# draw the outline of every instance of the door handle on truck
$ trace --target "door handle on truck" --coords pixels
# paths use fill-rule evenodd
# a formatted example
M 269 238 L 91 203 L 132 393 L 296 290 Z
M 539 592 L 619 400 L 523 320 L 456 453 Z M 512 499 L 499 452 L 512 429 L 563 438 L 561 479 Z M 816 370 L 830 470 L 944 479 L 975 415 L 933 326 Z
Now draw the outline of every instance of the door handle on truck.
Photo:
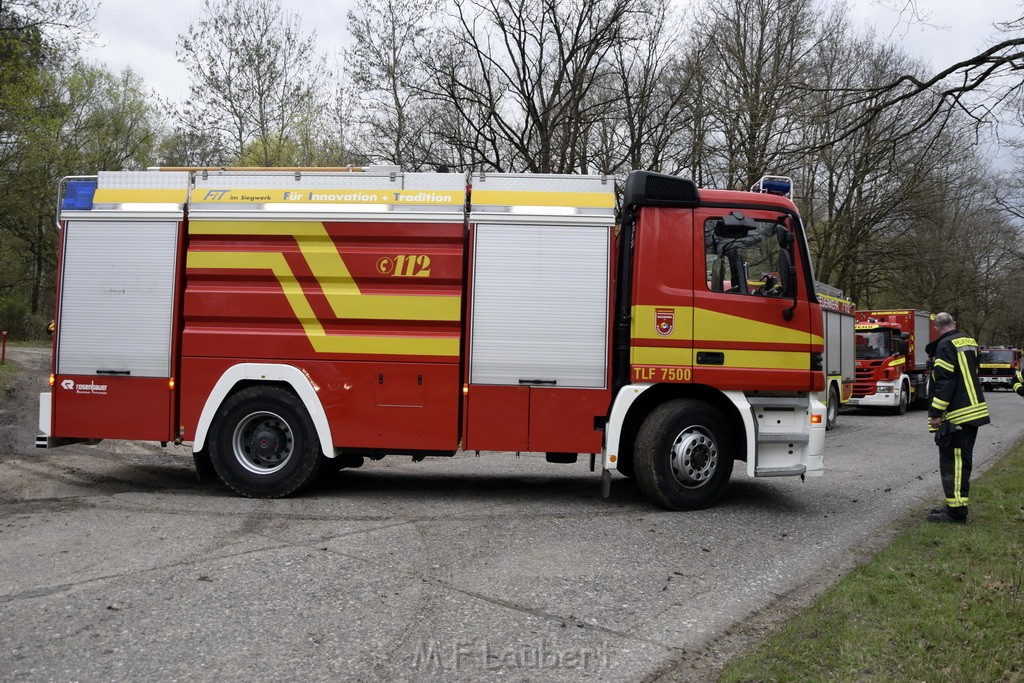
M 698 352 L 696 355 L 696 360 L 697 364 L 706 365 L 724 365 L 724 352 Z
M 123 375 L 127 376 L 131 374 L 131 370 L 109 370 L 99 369 L 95 371 L 99 375 Z
M 552 386 L 557 385 L 557 380 L 551 379 L 519 379 L 518 383 L 522 385 L 547 385 Z

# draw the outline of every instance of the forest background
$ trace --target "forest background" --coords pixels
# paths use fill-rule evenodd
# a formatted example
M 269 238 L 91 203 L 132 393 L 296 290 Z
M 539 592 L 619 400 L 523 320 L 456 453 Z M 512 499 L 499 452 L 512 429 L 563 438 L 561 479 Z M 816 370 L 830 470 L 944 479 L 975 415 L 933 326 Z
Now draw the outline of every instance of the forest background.
M 853 23 L 844 3 L 821 0 L 698 0 L 687 8 L 643 0 L 356 0 L 345 24 L 351 39 L 339 60 L 318 51 L 315 31 L 278 0 L 207 0 L 187 31 L 178 36 L 176 58 L 189 72 L 191 93 L 180 103 L 160 97 L 130 68 L 117 73 L 82 57 L 96 9 L 88 0 L 0 0 L 0 327 L 20 339 L 43 336 L 53 312 L 57 187 L 62 176 L 163 166 L 300 166 L 397 165 L 408 171 L 430 170 L 606 174 L 621 180 L 634 168 L 683 175 L 706 187 L 746 189 L 764 174 L 789 175 L 808 231 L 817 279 L 842 289 L 861 309 L 899 307 L 949 311 L 982 343 L 1023 345 L 1024 231 L 1024 16 L 1011 16 L 995 27 L 990 48 L 936 73 L 904 49 L 896 35 L 881 36 Z M 918 10 L 914 0 L 899 0 L 912 17 Z

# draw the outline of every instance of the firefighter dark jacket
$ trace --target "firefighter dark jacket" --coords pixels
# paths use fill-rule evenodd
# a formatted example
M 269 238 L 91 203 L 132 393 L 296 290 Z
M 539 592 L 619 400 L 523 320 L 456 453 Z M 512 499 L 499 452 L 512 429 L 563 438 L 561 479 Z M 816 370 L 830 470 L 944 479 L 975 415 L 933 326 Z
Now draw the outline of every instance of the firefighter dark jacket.
M 935 343 L 935 354 L 932 375 L 932 396 L 928 418 L 941 417 L 954 424 L 980 426 L 990 423 L 989 413 L 978 376 L 978 346 L 976 341 L 959 330 L 952 330 L 942 335 Z

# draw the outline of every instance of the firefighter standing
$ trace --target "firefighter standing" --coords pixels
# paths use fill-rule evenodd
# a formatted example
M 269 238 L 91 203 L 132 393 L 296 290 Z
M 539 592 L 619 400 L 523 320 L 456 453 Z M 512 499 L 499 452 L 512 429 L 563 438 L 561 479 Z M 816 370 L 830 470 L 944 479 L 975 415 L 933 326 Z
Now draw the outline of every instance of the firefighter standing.
M 944 507 L 934 509 L 928 516 L 929 521 L 942 522 L 965 523 L 968 512 L 969 481 L 973 462 L 973 450 L 979 427 L 990 423 L 989 414 L 978 376 L 978 344 L 974 339 L 957 330 L 951 314 L 943 312 L 935 315 L 935 324 L 940 336 L 928 349 L 934 348 L 931 403 L 929 409 L 929 430 L 936 434 L 936 442 L 939 447 L 940 474 L 946 502 Z

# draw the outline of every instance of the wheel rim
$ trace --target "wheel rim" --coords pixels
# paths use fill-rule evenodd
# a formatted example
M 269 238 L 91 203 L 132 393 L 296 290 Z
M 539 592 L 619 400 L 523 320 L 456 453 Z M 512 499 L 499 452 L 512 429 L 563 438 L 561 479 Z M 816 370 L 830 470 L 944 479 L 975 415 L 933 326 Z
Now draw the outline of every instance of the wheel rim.
M 900 403 L 901 407 L 905 407 L 909 405 L 909 392 L 908 388 L 904 385 L 901 389 Z
M 286 465 L 295 451 L 293 431 L 288 423 L 278 415 L 267 411 L 260 411 L 249 414 L 239 422 L 234 431 L 232 439 L 232 447 L 235 458 L 242 467 L 251 473 L 264 475 L 276 472 Z
M 830 425 L 836 421 L 838 412 L 838 397 L 836 393 L 832 392 L 829 397 L 829 403 L 827 409 L 827 420 Z
M 717 443 L 712 433 L 703 427 L 692 426 L 679 433 L 671 446 L 670 470 L 674 478 L 679 485 L 686 488 L 698 488 L 707 484 L 717 469 L 719 458 L 719 451 Z

